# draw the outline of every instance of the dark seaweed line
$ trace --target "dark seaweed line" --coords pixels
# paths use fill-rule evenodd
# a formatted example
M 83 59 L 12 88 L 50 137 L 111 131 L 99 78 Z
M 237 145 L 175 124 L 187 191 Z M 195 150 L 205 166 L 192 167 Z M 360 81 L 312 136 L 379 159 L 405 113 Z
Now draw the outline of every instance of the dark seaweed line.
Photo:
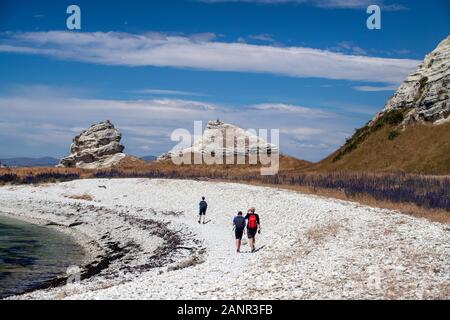
M 196 263 L 202 263 L 201 256 L 205 253 L 205 249 L 201 247 L 197 250 L 191 248 L 183 247 L 184 242 L 178 231 L 173 231 L 168 228 L 166 223 L 161 222 L 149 219 L 143 219 L 130 216 L 119 211 L 119 216 L 129 223 L 135 223 L 144 230 L 148 230 L 151 235 L 155 235 L 162 238 L 164 241 L 162 245 L 158 247 L 150 257 L 147 263 L 131 268 L 126 266 L 122 269 L 131 272 L 144 272 L 154 268 L 158 268 L 174 262 L 169 256 L 178 250 L 189 249 L 191 252 L 196 250 L 199 256 L 195 255 Z M 100 261 L 95 261 L 81 267 L 83 271 L 80 275 L 80 280 L 88 279 L 99 274 L 103 271 L 108 269 L 112 262 L 125 257 L 131 250 L 130 246 L 120 247 L 118 242 L 111 241 L 107 243 L 107 254 L 98 257 Z M 54 288 L 62 286 L 67 283 L 69 276 L 59 276 L 26 289 L 18 294 L 17 293 L 0 297 L 2 299 L 17 295 L 25 294 L 38 290 L 42 290 Z M 64 227 L 64 225 L 54 223 L 50 223 L 46 225 L 56 225 Z M 104 234 L 103 239 L 108 238 L 108 234 Z M 106 209 L 103 207 L 99 207 L 100 210 Z M 72 227 L 77 225 L 72 224 L 68 227 Z M 198 241 L 194 241 L 198 244 Z

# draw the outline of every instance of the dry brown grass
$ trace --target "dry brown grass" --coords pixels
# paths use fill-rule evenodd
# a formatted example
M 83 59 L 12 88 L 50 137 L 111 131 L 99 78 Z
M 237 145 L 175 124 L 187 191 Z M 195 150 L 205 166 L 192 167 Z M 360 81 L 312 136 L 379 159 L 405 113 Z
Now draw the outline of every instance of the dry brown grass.
M 342 190 L 335 188 L 327 188 L 311 187 L 289 183 L 289 179 L 308 167 L 311 163 L 285 156 L 281 156 L 279 178 L 276 183 L 260 180 L 260 167 L 256 165 L 218 165 L 214 166 L 202 165 L 186 165 L 176 166 L 169 162 L 148 162 L 129 157 L 118 166 L 114 168 L 100 171 L 71 168 L 32 168 L 0 169 L 0 174 L 15 174 L 20 177 L 35 176 L 41 174 L 47 174 L 51 176 L 49 180 L 44 179 L 41 183 L 55 182 L 51 177 L 53 173 L 64 174 L 77 174 L 81 178 L 110 177 L 149 177 L 199 179 L 213 179 L 217 181 L 233 182 L 265 186 L 286 189 L 304 193 L 350 201 L 364 205 L 399 211 L 412 216 L 425 218 L 433 221 L 450 224 L 450 213 L 444 210 L 425 208 L 411 203 L 382 201 L 376 199 L 368 194 L 359 194 L 349 195 Z M 384 177 L 385 173 L 373 173 L 367 179 Z M 444 179 L 444 176 L 420 176 L 426 179 Z M 322 173 L 307 173 L 313 177 Z M 359 176 L 349 176 L 348 179 L 354 179 Z M 11 183 L 21 183 L 15 181 Z
M 200 177 L 205 176 L 221 175 L 238 177 L 244 175 L 260 175 L 260 168 L 263 167 L 259 164 L 255 165 L 251 164 L 233 164 L 211 165 L 202 164 L 182 165 L 175 165 L 170 161 L 156 162 L 158 161 L 149 162 L 134 158 L 135 157 L 126 157 L 120 164 L 113 168 L 113 170 L 119 170 L 125 173 L 157 171 L 164 173 L 168 173 L 175 172 L 183 174 L 187 174 Z M 312 163 L 307 161 L 298 159 L 284 155 L 280 155 L 279 162 L 280 172 L 294 172 L 302 170 L 312 165 Z
M 339 231 L 343 229 L 343 225 L 339 223 L 328 223 L 330 224 L 316 226 L 311 228 L 306 231 L 304 235 L 307 240 L 316 243 L 320 243 L 327 239 L 327 238 L 334 237 L 339 233 Z
M 168 271 L 174 271 L 186 268 L 193 267 L 197 265 L 202 263 L 203 261 L 200 257 L 196 256 L 192 256 L 194 257 L 189 257 L 183 260 L 172 266 L 170 266 L 168 267 Z
M 266 184 L 259 182 L 249 182 L 253 185 L 262 186 L 266 186 L 294 191 L 304 194 L 309 194 L 353 202 L 357 204 L 384 209 L 399 211 L 403 214 L 409 215 L 414 217 L 423 218 L 435 222 L 450 224 L 450 213 L 444 210 L 425 208 L 409 203 L 395 203 L 387 201 L 383 201 L 377 200 L 368 195 L 357 195 L 350 197 L 345 194 L 342 190 L 333 189 L 315 188 L 292 185 L 280 185 Z M 248 184 L 248 181 L 243 181 L 240 183 Z
M 404 172 L 422 174 L 450 174 L 450 123 L 445 123 L 438 126 L 423 124 L 408 126 L 404 132 L 393 126 L 386 126 L 378 131 L 373 133 L 353 151 L 343 156 L 341 160 L 333 162 L 336 152 L 320 162 L 307 169 L 312 172 L 337 171 L 393 172 L 403 171 Z M 397 130 L 400 134 L 393 140 L 389 140 L 388 136 L 392 130 Z
M 34 167 L 30 168 L 0 168 L 0 175 L 11 173 L 21 177 L 38 175 L 39 174 L 55 173 L 64 174 L 79 174 L 81 178 L 87 178 L 92 176 L 92 171 L 88 170 L 85 170 L 77 168 L 67 168 L 45 167 Z
M 93 201 L 94 199 L 92 195 L 86 193 L 84 194 L 78 195 L 74 194 L 64 195 L 65 198 L 73 199 L 78 200 Z

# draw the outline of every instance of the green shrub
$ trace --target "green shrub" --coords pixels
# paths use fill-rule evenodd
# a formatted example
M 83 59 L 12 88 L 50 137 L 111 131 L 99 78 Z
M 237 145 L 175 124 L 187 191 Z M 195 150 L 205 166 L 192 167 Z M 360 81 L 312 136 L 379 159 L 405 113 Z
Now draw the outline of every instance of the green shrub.
M 373 123 L 370 126 L 370 122 L 360 129 L 356 129 L 355 134 L 351 138 L 347 139 L 345 144 L 338 153 L 333 159 L 333 162 L 336 162 L 342 159 L 343 156 L 351 152 L 357 148 L 361 143 L 365 141 L 370 134 L 379 130 L 386 125 L 390 125 L 392 126 L 399 125 L 404 119 L 405 114 L 407 110 L 405 107 L 400 109 L 391 110 L 386 112 Z M 391 139 L 389 140 L 394 140 L 396 136 Z
M 400 109 L 396 109 L 398 110 L 393 110 L 388 112 L 384 115 L 383 116 L 385 122 L 391 125 L 397 125 L 401 123 L 404 119 L 404 110 Z
M 398 137 L 399 133 L 397 130 L 394 130 L 390 132 L 388 136 L 388 139 L 392 141 L 393 140 L 397 137 Z

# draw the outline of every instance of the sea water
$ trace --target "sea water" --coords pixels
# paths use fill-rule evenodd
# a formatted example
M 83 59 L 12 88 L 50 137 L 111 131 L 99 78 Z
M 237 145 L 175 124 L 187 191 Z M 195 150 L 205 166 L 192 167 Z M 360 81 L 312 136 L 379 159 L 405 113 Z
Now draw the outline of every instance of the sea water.
M 80 264 L 83 259 L 84 253 L 82 247 L 77 244 L 72 237 L 50 228 L 35 225 L 7 217 L 0 216 L 0 299 L 13 295 L 22 293 L 33 289 L 61 276 L 65 276 L 68 267 Z

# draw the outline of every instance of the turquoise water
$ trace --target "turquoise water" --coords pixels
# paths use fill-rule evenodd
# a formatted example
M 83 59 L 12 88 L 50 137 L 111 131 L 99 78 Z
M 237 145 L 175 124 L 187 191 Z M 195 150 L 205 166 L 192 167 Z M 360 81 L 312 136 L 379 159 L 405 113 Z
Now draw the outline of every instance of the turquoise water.
M 68 267 L 72 265 L 80 265 L 84 255 L 83 249 L 79 245 L 75 243 L 71 237 L 51 229 L 27 223 L 14 219 L 0 216 L 0 298 L 4 298 L 8 296 L 25 292 L 45 283 L 60 276 L 64 276 Z

